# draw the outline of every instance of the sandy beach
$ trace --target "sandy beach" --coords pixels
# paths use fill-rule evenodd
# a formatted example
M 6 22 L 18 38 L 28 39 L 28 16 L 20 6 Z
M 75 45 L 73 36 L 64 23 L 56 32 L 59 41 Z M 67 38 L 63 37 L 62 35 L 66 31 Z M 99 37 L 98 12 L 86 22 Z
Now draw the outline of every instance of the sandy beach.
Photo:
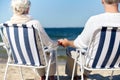
M 88 79 L 86 80 L 111 80 L 109 78 L 111 74 L 112 71 L 92 71 L 88 77 Z M 58 60 L 58 66 L 59 76 L 60 80 L 71 80 L 71 76 L 67 76 L 65 73 L 65 60 Z M 19 74 L 19 68 L 18 67 L 14 67 L 10 66 L 8 69 L 8 71 L 7 80 L 21 80 L 21 78 Z M 25 79 L 26 80 L 39 80 L 38 77 L 36 79 L 36 75 L 31 68 L 22 68 L 23 75 Z M 6 67 L 7 55 L 8 54 L 0 54 L 0 80 L 3 80 L 5 68 Z M 114 71 L 114 73 L 113 80 L 120 80 L 120 70 L 116 71 Z M 78 73 L 79 77 L 80 75 L 80 71 L 78 67 L 78 71 L 77 69 Z
M 92 71 L 90 75 L 89 75 L 87 80 L 109 80 L 109 79 L 111 72 L 112 71 L 93 71 L 93 73 Z M 19 68 L 17 67 L 9 67 L 8 72 L 7 80 L 21 80 L 21 78 L 19 74 Z M 37 80 L 35 78 L 36 76 L 32 70 L 33 69 L 27 68 L 22 68 L 23 73 L 25 80 Z M 64 71 L 65 71 L 65 64 L 59 64 L 58 67 L 59 74 L 60 80 L 70 80 L 71 78 L 71 77 L 66 75 Z M 4 80 L 3 79 L 5 68 L 6 65 L 4 64 L 0 64 L 0 80 Z M 115 71 L 114 73 L 113 80 L 120 80 L 120 71 Z M 80 74 L 80 72 L 78 69 L 78 74 Z

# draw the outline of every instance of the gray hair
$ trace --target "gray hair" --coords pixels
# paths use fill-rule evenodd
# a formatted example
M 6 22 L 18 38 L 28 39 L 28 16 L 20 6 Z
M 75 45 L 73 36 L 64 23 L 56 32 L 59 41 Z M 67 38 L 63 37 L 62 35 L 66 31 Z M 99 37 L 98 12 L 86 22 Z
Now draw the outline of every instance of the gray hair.
M 103 0 L 108 4 L 115 4 L 120 2 L 120 0 Z
M 13 10 L 14 13 L 17 14 L 23 14 L 27 11 L 31 4 L 30 0 L 11 0 L 11 6 Z

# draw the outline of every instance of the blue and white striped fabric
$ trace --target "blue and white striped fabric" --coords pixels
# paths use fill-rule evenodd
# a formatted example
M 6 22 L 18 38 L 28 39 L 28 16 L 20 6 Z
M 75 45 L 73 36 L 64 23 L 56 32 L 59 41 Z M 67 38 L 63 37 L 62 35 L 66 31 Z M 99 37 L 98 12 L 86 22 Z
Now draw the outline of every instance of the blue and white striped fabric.
M 37 46 L 36 40 L 34 39 L 36 39 L 35 36 L 36 38 L 35 33 L 35 29 L 32 27 L 28 27 L 25 25 L 21 25 L 21 27 L 19 27 L 15 24 L 11 26 L 9 26 L 6 24 L 4 24 L 7 35 L 8 40 L 11 48 L 14 61 L 15 64 L 22 64 L 36 66 L 40 66 L 41 64 L 39 52 Z
M 85 63 L 89 66 L 87 67 L 98 68 L 120 68 L 120 29 L 119 29 L 116 27 L 102 27 L 102 29 L 97 30 L 94 35 L 93 37 L 94 37 L 91 42 L 90 47 L 88 51 L 87 62 Z

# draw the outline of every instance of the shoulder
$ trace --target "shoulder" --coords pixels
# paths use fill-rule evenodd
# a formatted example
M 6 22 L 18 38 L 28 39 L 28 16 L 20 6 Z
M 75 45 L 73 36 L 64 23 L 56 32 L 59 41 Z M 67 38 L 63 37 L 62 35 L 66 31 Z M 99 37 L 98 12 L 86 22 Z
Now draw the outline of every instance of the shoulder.
M 100 21 L 102 19 L 104 19 L 102 18 L 106 16 L 106 14 L 105 13 L 101 13 L 103 14 L 94 15 L 89 18 L 87 22 L 88 23 L 92 23 Z
M 93 20 L 98 19 L 104 16 L 106 16 L 106 13 L 102 13 L 100 14 L 89 17 L 91 18 L 88 19 Z
M 28 20 L 27 24 L 39 24 L 41 23 L 37 20 L 34 19 L 29 21 Z
M 39 21 L 34 19 L 29 21 L 25 24 L 29 25 L 33 25 L 34 27 L 38 27 L 39 26 L 40 28 L 41 25 Z

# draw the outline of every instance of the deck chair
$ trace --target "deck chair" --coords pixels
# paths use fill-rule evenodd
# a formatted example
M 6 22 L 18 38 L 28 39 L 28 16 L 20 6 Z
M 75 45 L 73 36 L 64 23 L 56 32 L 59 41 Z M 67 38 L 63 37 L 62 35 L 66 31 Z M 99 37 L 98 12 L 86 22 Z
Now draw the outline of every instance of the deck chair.
M 74 66 L 72 76 L 72 80 L 73 80 L 74 72 L 76 63 L 79 64 L 81 69 L 80 68 L 81 74 L 81 80 L 84 80 L 83 74 L 85 69 L 88 70 L 92 71 L 93 70 L 111 70 L 112 72 L 110 79 L 112 79 L 114 69 L 115 70 L 120 70 L 120 27 L 108 27 L 110 26 L 106 27 L 104 25 L 101 29 L 97 29 L 94 33 L 92 37 L 91 41 L 87 50 L 88 51 L 86 51 L 82 49 L 76 49 L 76 53 L 80 55 L 79 56 L 75 58 Z
M 3 29 L 2 24 L 0 24 L 0 36 L 1 40 L 0 43 L 0 47 L 5 48 L 3 49 L 8 50 L 7 47 L 3 41 L 4 39 L 3 38 L 3 34 L 2 36 L 3 32 L 2 33 Z
M 7 48 L 5 44 L 2 40 L 3 40 L 3 36 L 1 35 L 0 36 L 0 48 L 3 49 L 7 50 Z M 2 33 L 1 29 L 2 29 L 0 26 L 0 34 Z M 0 56 L 1 59 L 3 57 L 1 56 Z
M 55 57 L 57 58 L 58 57 L 54 55 L 57 53 L 57 46 L 53 48 L 45 47 L 42 42 L 41 36 L 39 31 L 36 30 L 33 26 L 34 25 L 30 26 L 25 24 L 4 24 L 6 23 L 2 24 L 3 30 L 6 32 L 8 41 L 10 46 L 10 47 L 9 51 L 7 48 L 8 56 L 8 60 L 5 71 L 4 80 L 6 80 L 8 67 L 11 66 L 18 66 L 20 70 L 20 73 L 22 80 L 24 80 L 24 79 L 21 68 L 23 67 L 27 67 L 35 69 L 38 68 L 45 68 L 47 69 L 46 74 L 46 80 L 48 80 L 48 79 L 50 64 L 52 64 L 52 58 Z M 46 58 L 46 53 L 48 53 L 49 51 L 50 57 L 48 61 Z M 39 39 L 40 37 L 40 41 L 38 45 L 37 43 L 36 37 L 37 35 Z M 59 80 L 58 74 L 58 70 L 57 72 L 57 76 L 58 80 Z M 40 46 L 41 46 L 41 49 L 37 47 Z M 56 68 L 57 66 L 57 60 L 56 62 Z M 53 51 L 55 51 L 54 53 L 53 55 Z M 12 59 L 11 61 L 11 57 L 12 55 Z M 1 35 L 4 36 L 4 34 Z M 40 50 L 42 51 L 39 51 Z

